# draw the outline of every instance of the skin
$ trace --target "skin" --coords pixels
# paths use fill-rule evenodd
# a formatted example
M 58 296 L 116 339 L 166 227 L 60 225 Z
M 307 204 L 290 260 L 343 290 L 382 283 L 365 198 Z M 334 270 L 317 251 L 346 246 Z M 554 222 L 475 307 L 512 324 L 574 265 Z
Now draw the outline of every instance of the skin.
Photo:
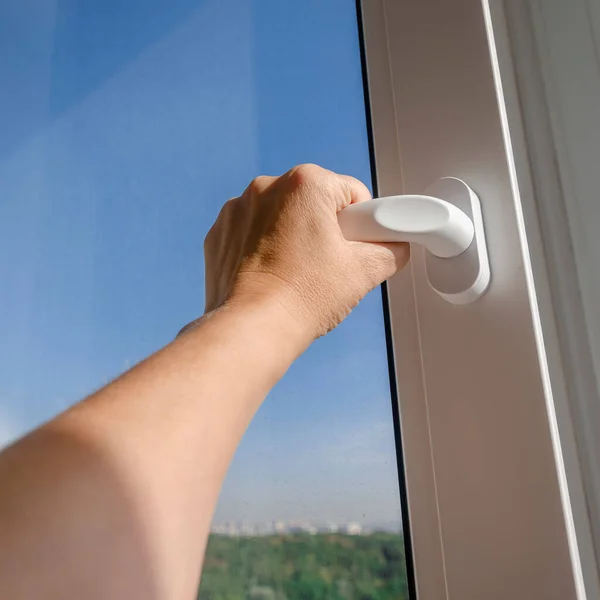
M 351 203 L 369 201 L 370 193 L 360 181 L 311 165 L 302 165 L 279 177 L 258 177 L 240 197 L 227 201 L 205 241 L 206 279 L 206 312 L 183 330 L 177 339 L 104 387 L 0 454 L 0 576 L 2 596 L 14 600 L 41 598 L 179 600 L 195 598 L 214 507 L 230 461 L 250 421 L 271 388 L 314 339 L 327 333 L 344 319 L 365 294 L 405 265 L 410 254 L 407 244 L 368 244 L 344 240 L 335 214 Z

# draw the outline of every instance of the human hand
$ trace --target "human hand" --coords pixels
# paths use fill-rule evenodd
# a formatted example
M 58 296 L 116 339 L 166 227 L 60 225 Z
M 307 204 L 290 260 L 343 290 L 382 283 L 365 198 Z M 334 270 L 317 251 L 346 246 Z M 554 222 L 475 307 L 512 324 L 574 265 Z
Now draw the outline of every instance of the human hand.
M 351 203 L 367 201 L 372 197 L 367 188 L 355 178 L 334 173 L 315 165 L 308 164 L 295 167 L 280 177 L 259 177 L 254 179 L 242 195 L 226 202 L 205 241 L 206 313 L 223 306 L 259 302 L 272 307 L 277 304 L 310 340 L 325 334 L 339 324 L 368 292 L 402 268 L 409 260 L 409 245 L 404 243 L 387 244 L 346 241 L 338 225 L 336 214 Z

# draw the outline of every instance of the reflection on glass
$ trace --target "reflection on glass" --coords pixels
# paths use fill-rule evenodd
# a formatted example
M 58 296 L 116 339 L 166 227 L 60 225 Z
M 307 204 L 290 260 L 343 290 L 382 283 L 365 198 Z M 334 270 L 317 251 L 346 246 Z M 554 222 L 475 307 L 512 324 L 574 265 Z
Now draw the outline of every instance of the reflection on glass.
M 351 0 L 284 2 L 276 0 L 144 0 L 89 2 L 55 0 L 31 7 L 29 2 L 7 2 L 0 7 L 0 106 L 0 281 L 0 330 L 0 444 L 5 444 L 60 411 L 162 345 L 202 310 L 202 241 L 225 199 L 238 194 L 256 174 L 279 174 L 300 162 L 313 162 L 370 181 L 355 7 Z M 378 292 L 370 295 L 338 330 L 314 344 L 270 395 L 246 435 L 227 478 L 214 519 L 199 598 L 207 599 L 399 599 L 407 597 L 399 497 L 381 303 Z

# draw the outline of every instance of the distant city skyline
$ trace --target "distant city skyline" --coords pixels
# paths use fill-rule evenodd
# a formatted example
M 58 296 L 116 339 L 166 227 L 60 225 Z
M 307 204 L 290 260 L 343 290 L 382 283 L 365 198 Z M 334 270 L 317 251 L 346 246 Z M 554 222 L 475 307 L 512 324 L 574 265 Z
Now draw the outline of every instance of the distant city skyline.
M 203 307 L 203 239 L 225 200 L 241 193 L 252 178 L 260 174 L 279 175 L 298 163 L 311 162 L 355 176 L 370 186 L 370 164 L 354 1 L 340 0 L 283 3 L 273 0 L 142 0 L 68 3 L 25 0 L 0 5 L 0 76 L 5 85 L 0 88 L 0 283 L 0 446 L 39 425 L 173 339 L 180 327 L 200 314 Z M 297 361 L 267 399 L 246 434 L 227 477 L 215 516 L 215 523 L 243 520 L 260 524 L 270 519 L 348 523 L 400 522 L 400 507 L 385 338 L 380 291 L 375 289 L 337 330 L 319 340 Z
M 349 535 L 359 535 L 372 533 L 378 531 L 384 531 L 394 533 L 402 533 L 402 528 L 397 521 L 384 523 L 363 523 L 358 521 L 342 522 L 334 522 L 295 520 L 288 522 L 280 520 L 273 520 L 265 522 L 255 523 L 240 521 L 234 521 L 221 523 L 213 522 L 210 533 L 217 535 L 225 535 L 233 537 L 242 537 L 247 536 L 304 533 L 312 535 L 323 533 L 343 533 Z

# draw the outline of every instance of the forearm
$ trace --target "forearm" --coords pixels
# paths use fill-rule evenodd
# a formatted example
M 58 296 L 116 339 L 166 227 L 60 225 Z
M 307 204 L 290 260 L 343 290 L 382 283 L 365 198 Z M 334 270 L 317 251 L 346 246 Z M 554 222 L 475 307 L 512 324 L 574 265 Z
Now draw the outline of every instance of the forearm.
M 177 340 L 83 402 L 0 454 L 0 579 L 3 596 L 13 599 L 48 598 L 183 600 L 194 596 L 213 511 L 227 467 L 247 426 L 266 394 L 310 341 L 337 326 L 368 291 L 398 270 L 409 258 L 407 246 L 348 242 L 341 235 L 336 214 L 352 203 L 367 201 L 371 195 L 364 185 L 350 177 L 335 174 L 312 165 L 302 165 L 277 178 L 256 178 L 241 197 L 227 201 L 205 241 L 206 302 L 209 310 L 218 309 Z
M 225 473 L 237 445 L 260 402 L 308 342 L 278 306 L 256 303 L 217 311 L 180 338 L 10 450 L 6 458 L 0 458 L 0 488 L 11 482 L 4 501 L 0 501 L 0 528 L 9 535 L 3 537 L 3 548 L 13 547 L 12 561 L 36 561 L 31 570 L 39 574 L 45 564 L 55 564 L 46 584 L 41 576 L 34 582 L 47 597 L 48 587 L 61 591 L 61 565 L 65 565 L 64 576 L 73 572 L 73 562 L 81 562 L 81 573 L 94 557 L 98 572 L 119 572 L 117 564 L 137 565 L 136 569 L 121 572 L 122 580 L 93 579 L 94 589 L 82 589 L 92 581 L 82 581 L 79 595 L 117 598 L 116 593 L 133 594 L 138 578 L 142 597 L 190 598 L 197 579 L 212 514 Z M 0 576 L 5 582 L 11 571 L 1 572 L 10 562 L 0 549 Z M 32 466 L 24 476 L 15 473 L 25 461 Z M 30 531 L 37 527 L 50 527 L 50 532 Z M 73 579 L 62 582 L 65 586 L 72 592 Z M 53 473 L 51 486 L 45 484 L 49 474 Z M 149 573 L 153 590 L 147 590 Z

